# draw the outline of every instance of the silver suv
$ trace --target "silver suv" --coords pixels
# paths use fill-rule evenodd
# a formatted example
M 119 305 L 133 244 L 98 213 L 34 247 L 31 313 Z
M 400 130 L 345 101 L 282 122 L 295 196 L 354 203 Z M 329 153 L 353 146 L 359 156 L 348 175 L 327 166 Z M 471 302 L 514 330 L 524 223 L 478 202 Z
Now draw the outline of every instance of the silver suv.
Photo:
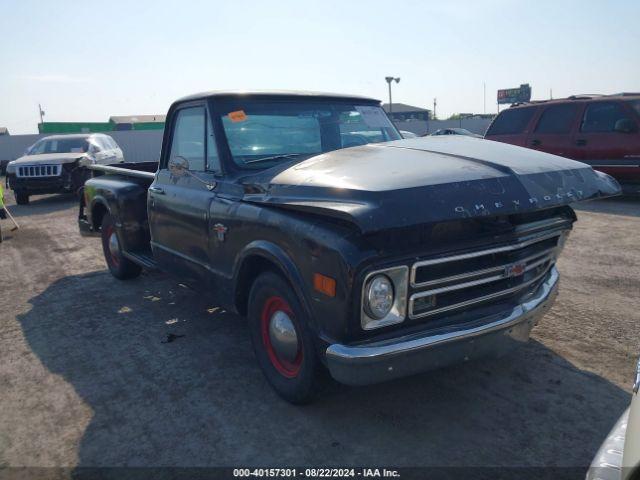
M 104 134 L 74 134 L 49 136 L 41 139 L 29 148 L 22 157 L 10 162 L 7 166 L 7 180 L 10 187 L 13 191 L 18 204 L 28 204 L 30 195 L 65 192 L 75 192 L 81 187 L 89 176 L 89 172 L 85 167 L 92 164 L 101 164 L 105 165 L 124 162 L 122 151 L 112 137 Z

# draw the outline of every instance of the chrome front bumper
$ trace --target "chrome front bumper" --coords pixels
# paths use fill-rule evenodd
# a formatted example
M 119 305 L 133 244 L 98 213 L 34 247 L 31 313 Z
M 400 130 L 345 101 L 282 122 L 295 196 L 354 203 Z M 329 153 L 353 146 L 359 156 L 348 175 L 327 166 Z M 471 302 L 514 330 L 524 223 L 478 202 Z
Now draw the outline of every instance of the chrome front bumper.
M 326 359 L 331 375 L 339 382 L 351 385 L 362 385 L 380 382 L 478 358 L 500 355 L 528 340 L 531 330 L 551 307 L 557 295 L 559 276 L 556 268 L 553 266 L 545 281 L 528 301 L 496 318 L 481 318 L 460 330 L 448 331 L 444 333 L 423 332 L 383 341 L 352 346 L 332 343 L 326 350 Z

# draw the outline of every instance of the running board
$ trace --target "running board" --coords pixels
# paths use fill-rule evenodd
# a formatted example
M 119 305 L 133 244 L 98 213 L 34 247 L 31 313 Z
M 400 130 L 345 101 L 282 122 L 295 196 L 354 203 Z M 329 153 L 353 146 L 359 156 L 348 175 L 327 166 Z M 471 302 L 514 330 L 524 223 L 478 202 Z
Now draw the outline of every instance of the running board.
M 156 269 L 158 268 L 157 264 L 152 255 L 151 252 L 130 252 L 124 251 L 123 256 L 143 267 L 149 269 Z

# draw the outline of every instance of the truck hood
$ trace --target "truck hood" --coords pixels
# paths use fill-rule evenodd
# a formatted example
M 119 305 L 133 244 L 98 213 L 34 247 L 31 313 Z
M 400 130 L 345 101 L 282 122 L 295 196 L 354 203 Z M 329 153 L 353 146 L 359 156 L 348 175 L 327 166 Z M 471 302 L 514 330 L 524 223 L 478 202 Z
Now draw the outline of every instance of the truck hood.
M 620 193 L 620 186 L 612 177 L 595 171 L 588 165 L 561 157 L 502 143 L 462 136 L 424 137 L 343 149 L 313 157 L 292 166 L 268 170 L 245 180 L 245 201 L 331 216 L 355 223 L 363 233 L 417 224 L 473 217 L 522 213 L 564 205 L 578 201 L 612 196 Z
M 68 163 L 71 163 L 85 156 L 85 153 L 50 153 L 52 154 L 29 155 L 23 156 L 8 163 L 12 166 L 45 164 L 50 165 L 56 165 Z

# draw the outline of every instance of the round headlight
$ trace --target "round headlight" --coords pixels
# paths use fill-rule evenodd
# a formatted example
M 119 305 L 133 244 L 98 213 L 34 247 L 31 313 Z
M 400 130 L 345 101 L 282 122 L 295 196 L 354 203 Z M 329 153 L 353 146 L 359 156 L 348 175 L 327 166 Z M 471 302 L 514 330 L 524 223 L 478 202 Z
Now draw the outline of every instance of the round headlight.
M 385 275 L 377 275 L 369 281 L 365 294 L 365 312 L 372 318 L 378 320 L 387 316 L 392 308 L 394 301 L 394 289 L 391 280 Z

